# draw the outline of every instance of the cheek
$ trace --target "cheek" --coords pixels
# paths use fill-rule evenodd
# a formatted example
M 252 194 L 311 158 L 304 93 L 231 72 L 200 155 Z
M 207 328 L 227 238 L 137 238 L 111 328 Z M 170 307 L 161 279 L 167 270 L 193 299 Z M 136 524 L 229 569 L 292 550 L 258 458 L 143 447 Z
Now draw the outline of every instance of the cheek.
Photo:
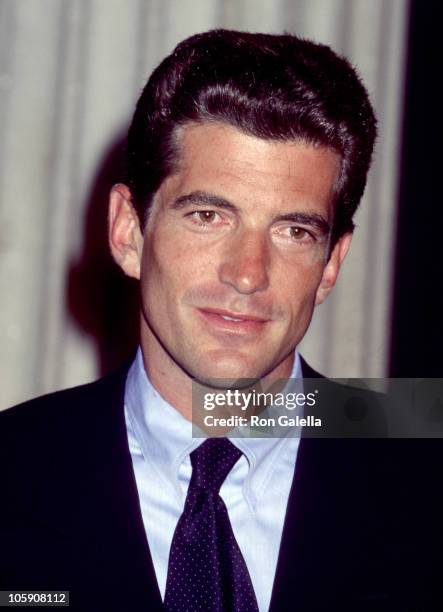
M 304 265 L 300 262 L 294 262 L 290 269 L 286 268 L 280 274 L 280 282 L 275 286 L 280 288 L 279 292 L 280 298 L 286 303 L 288 308 L 295 323 L 306 318 L 311 316 L 315 301 L 317 289 L 321 280 L 323 267 L 321 263 Z
M 175 304 L 180 297 L 180 293 L 190 284 L 197 282 L 209 264 L 202 253 L 196 253 L 196 248 L 182 240 L 176 240 L 172 237 L 170 232 L 157 231 L 145 245 L 143 256 L 143 263 L 141 276 L 144 298 L 151 302 L 161 300 L 165 308 L 165 299 L 171 304 Z

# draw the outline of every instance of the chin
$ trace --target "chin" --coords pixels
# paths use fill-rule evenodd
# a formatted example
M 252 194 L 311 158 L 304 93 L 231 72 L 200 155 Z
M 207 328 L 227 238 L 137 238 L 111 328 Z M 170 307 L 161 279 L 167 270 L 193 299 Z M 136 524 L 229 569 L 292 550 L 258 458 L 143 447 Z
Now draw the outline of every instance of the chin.
M 212 355 L 206 357 L 200 368 L 196 367 L 193 373 L 193 378 L 202 383 L 215 388 L 241 388 L 249 386 L 264 375 L 264 371 L 255 364 L 249 364 L 245 359 L 237 358 L 217 357 Z

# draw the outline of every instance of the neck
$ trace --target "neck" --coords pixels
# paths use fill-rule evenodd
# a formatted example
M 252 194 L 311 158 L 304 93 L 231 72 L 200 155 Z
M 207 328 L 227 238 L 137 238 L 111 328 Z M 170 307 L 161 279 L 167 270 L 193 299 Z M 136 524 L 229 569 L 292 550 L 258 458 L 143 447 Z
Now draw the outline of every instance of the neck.
M 147 374 L 152 385 L 169 404 L 177 410 L 188 420 L 192 421 L 192 379 L 170 356 L 155 337 L 150 330 L 143 332 L 142 328 L 141 339 L 141 346 L 142 350 L 144 367 Z

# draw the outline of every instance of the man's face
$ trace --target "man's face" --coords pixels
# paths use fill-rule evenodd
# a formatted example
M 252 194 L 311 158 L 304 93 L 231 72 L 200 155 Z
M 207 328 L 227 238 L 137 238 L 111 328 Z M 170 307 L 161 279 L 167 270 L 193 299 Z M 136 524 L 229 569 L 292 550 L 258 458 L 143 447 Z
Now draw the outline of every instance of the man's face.
M 139 251 L 142 305 L 142 345 L 146 362 L 164 357 L 164 368 L 179 365 L 181 370 L 203 382 L 209 382 L 216 378 L 260 378 L 268 374 L 284 377 L 291 373 L 294 349 L 303 336 L 310 322 L 315 303 L 322 301 L 333 285 L 351 236 L 339 240 L 328 261 L 329 234 L 333 213 L 333 189 L 339 170 L 339 158 L 333 151 L 303 143 L 268 141 L 247 135 L 230 126 L 214 123 L 184 126 L 180 138 L 180 156 L 179 171 L 165 180 L 156 195 Z

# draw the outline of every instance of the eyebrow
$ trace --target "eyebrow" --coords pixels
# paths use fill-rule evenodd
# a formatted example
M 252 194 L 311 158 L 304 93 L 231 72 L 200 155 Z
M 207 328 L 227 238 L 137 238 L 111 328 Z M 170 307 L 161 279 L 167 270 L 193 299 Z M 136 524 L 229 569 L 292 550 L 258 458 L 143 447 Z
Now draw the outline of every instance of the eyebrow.
M 182 195 L 172 202 L 170 208 L 174 210 L 179 210 L 190 204 L 204 206 L 212 206 L 234 212 L 240 212 L 238 207 L 228 200 L 220 196 L 202 191 L 195 191 L 188 194 Z M 330 224 L 323 216 L 316 213 L 293 212 L 276 216 L 272 222 L 287 221 L 297 223 L 313 227 L 318 230 L 321 234 L 328 234 L 331 230 Z
M 195 191 L 188 194 L 183 195 L 178 198 L 172 203 L 171 208 L 177 210 L 184 208 L 187 204 L 213 206 L 229 210 L 233 212 L 239 212 L 239 208 L 224 198 L 216 195 L 201 191 Z

